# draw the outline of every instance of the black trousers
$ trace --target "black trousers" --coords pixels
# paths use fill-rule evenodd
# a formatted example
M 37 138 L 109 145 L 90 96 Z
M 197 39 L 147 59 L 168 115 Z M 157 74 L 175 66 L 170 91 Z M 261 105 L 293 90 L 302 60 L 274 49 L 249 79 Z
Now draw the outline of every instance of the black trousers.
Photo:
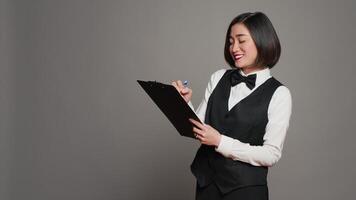
M 222 194 L 216 186 L 214 182 L 208 185 L 208 186 L 201 188 L 196 183 L 196 200 L 268 200 L 269 198 L 268 190 L 268 186 L 267 185 L 263 186 L 251 186 L 237 189 L 230 192 L 224 195 Z

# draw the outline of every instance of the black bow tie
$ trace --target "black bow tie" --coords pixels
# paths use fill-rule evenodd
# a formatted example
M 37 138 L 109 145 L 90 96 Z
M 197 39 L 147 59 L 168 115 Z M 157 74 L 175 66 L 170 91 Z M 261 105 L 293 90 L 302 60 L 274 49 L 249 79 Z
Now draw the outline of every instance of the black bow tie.
M 239 71 L 240 70 L 233 70 L 235 71 L 231 73 L 231 86 L 234 86 L 242 82 L 245 82 L 246 86 L 251 90 L 255 87 L 256 75 L 257 74 L 253 74 L 246 77 L 241 75 Z

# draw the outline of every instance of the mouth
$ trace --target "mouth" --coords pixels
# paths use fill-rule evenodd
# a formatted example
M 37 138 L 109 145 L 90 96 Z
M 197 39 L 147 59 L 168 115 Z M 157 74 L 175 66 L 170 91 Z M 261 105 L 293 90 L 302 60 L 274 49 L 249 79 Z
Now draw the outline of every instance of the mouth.
M 245 54 L 234 54 L 233 57 L 235 61 L 237 61 L 241 59 L 244 55 Z

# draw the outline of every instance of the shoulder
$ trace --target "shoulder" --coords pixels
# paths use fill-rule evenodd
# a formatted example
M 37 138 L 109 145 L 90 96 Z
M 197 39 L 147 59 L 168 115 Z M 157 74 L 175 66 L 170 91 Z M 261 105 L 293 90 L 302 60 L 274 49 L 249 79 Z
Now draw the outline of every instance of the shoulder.
M 284 85 L 280 85 L 276 90 L 274 94 L 274 96 L 278 96 L 283 97 L 289 99 L 291 99 L 292 98 L 291 93 L 288 87 Z
M 212 92 L 220 80 L 226 72 L 229 69 L 220 69 L 211 74 L 210 80 L 208 86 L 207 90 L 208 89 L 211 93 Z
M 292 96 L 290 91 L 288 87 L 272 76 L 271 75 L 271 79 L 275 79 L 272 81 L 275 82 L 276 89 L 275 90 L 272 96 L 272 98 L 270 102 L 270 107 L 282 107 L 291 108 L 292 106 Z
M 268 109 L 268 118 L 270 123 L 277 124 L 289 124 L 289 120 L 291 116 L 292 110 L 292 98 L 290 90 L 285 86 L 281 84 L 275 91 L 270 102 Z
M 291 99 L 291 93 L 288 87 L 286 86 L 278 80 L 272 76 L 271 77 L 275 83 L 277 87 L 273 95 L 273 96 L 278 97 L 282 97 Z
M 210 80 L 214 82 L 218 82 L 226 72 L 228 69 L 220 69 L 211 74 Z
M 270 104 L 273 107 L 284 107 L 291 108 L 292 104 L 292 96 L 290 91 L 289 88 L 284 85 L 280 85 L 275 91 L 272 97 Z

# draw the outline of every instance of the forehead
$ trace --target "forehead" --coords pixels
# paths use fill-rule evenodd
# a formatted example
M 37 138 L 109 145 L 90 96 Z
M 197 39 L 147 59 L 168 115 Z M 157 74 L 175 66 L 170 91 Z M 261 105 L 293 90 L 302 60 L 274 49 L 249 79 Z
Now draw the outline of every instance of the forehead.
M 236 24 L 234 24 L 231 28 L 230 36 L 233 37 L 237 37 L 250 36 L 250 34 L 248 30 L 244 24 L 238 23 Z

